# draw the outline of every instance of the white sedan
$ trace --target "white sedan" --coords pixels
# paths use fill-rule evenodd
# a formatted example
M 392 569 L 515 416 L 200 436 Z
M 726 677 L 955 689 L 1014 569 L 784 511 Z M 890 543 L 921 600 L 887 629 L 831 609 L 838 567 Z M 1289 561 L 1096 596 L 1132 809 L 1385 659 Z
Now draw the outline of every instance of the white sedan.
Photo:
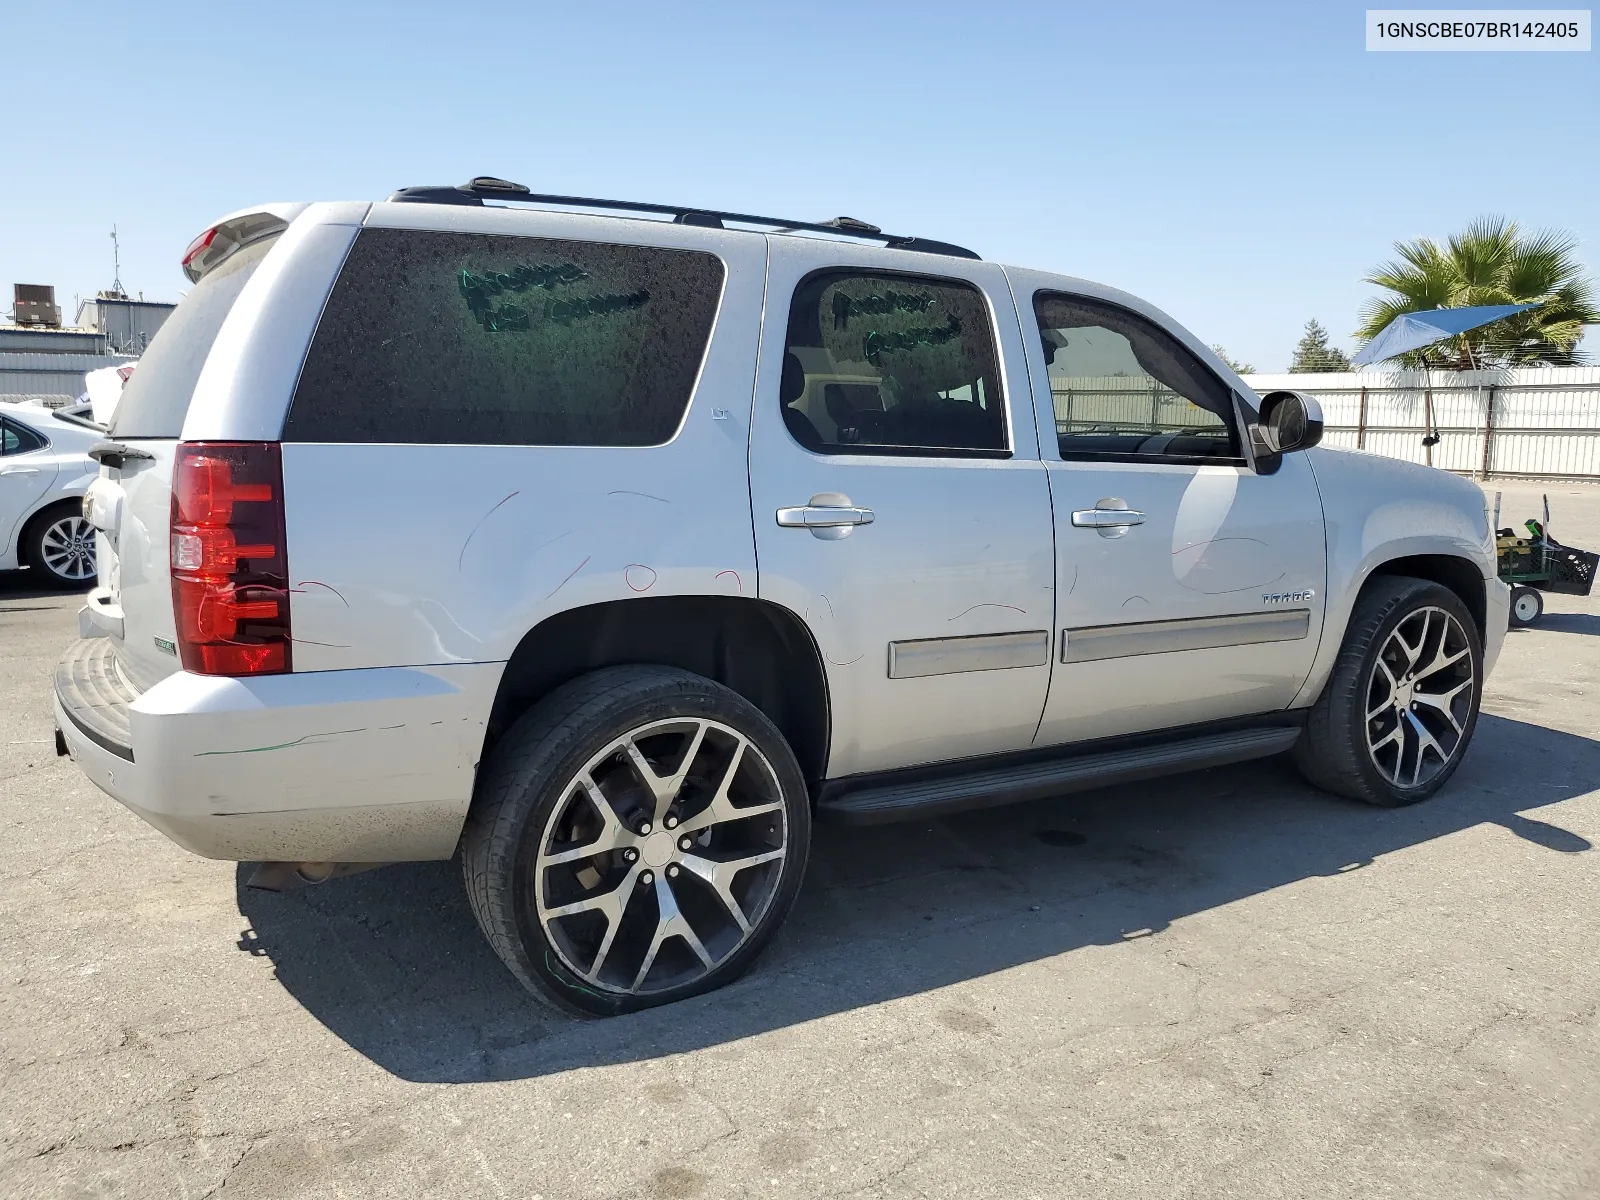
M 86 452 L 105 433 L 82 413 L 49 409 L 35 403 L 0 403 L 0 571 L 27 565 L 50 586 L 81 589 L 91 586 L 96 576 L 95 531 L 81 513 L 81 498 L 98 472 L 98 465 Z

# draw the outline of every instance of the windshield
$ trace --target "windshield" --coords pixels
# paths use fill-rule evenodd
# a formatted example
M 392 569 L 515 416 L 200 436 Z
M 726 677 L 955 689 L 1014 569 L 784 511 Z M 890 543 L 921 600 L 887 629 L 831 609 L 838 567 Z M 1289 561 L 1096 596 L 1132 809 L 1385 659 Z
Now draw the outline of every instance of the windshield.
M 272 236 L 241 249 L 201 279 L 161 327 L 123 391 L 110 425 L 112 436 L 128 438 L 179 438 L 194 388 L 222 324 L 241 291 L 277 239 Z

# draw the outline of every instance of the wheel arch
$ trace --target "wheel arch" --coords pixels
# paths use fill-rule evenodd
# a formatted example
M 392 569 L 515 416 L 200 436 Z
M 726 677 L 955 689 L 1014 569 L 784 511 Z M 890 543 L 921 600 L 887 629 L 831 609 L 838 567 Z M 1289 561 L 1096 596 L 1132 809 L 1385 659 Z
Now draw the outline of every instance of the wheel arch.
M 1444 553 L 1424 553 L 1388 559 L 1375 565 L 1362 582 L 1361 591 L 1365 591 L 1375 579 L 1394 576 L 1418 578 L 1439 584 L 1455 594 L 1463 603 L 1473 618 L 1481 645 L 1486 642 L 1487 600 L 1487 584 L 1477 564 L 1468 558 Z
M 754 598 L 679 596 L 615 600 L 574 608 L 550 616 L 525 634 L 505 665 L 491 709 L 483 752 L 485 756 L 504 731 L 537 700 L 567 681 L 604 667 L 632 664 L 672 666 L 713 679 L 743 696 L 771 719 L 788 741 L 813 792 L 825 773 L 830 739 L 830 709 L 822 657 L 807 627 L 796 614 L 781 606 Z

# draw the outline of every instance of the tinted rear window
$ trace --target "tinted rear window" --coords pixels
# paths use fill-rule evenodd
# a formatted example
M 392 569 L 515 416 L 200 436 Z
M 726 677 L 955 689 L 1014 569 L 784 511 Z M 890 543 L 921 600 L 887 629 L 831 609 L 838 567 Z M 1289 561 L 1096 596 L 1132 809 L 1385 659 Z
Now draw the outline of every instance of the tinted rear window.
M 685 413 L 710 334 L 725 273 L 720 259 L 702 252 L 533 238 L 369 228 L 360 234 L 330 297 L 301 376 L 282 436 L 299 441 L 560 445 L 654 445 L 669 441 Z
M 110 434 L 121 438 L 179 438 L 197 380 L 219 331 L 234 302 L 276 240 L 274 236 L 246 246 L 203 277 L 187 295 L 157 333 L 122 392 L 111 421 Z

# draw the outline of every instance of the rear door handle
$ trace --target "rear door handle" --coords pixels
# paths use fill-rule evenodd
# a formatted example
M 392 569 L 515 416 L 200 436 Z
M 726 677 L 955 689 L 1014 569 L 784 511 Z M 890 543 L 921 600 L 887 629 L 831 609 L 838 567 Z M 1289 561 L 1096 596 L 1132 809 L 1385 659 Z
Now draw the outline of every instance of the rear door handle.
M 36 475 L 40 473 L 38 468 L 32 467 L 10 466 L 11 467 L 0 468 L 0 475 Z
M 775 514 L 778 526 L 810 529 L 816 537 L 834 541 L 847 536 L 854 527 L 873 523 L 876 517 L 872 509 L 852 505 L 846 495 L 832 493 L 814 495 L 808 505 L 779 508 Z
M 1094 509 L 1073 511 L 1072 524 L 1077 527 L 1096 528 L 1123 528 L 1144 523 L 1146 519 L 1146 514 L 1137 510 L 1125 509 Z

